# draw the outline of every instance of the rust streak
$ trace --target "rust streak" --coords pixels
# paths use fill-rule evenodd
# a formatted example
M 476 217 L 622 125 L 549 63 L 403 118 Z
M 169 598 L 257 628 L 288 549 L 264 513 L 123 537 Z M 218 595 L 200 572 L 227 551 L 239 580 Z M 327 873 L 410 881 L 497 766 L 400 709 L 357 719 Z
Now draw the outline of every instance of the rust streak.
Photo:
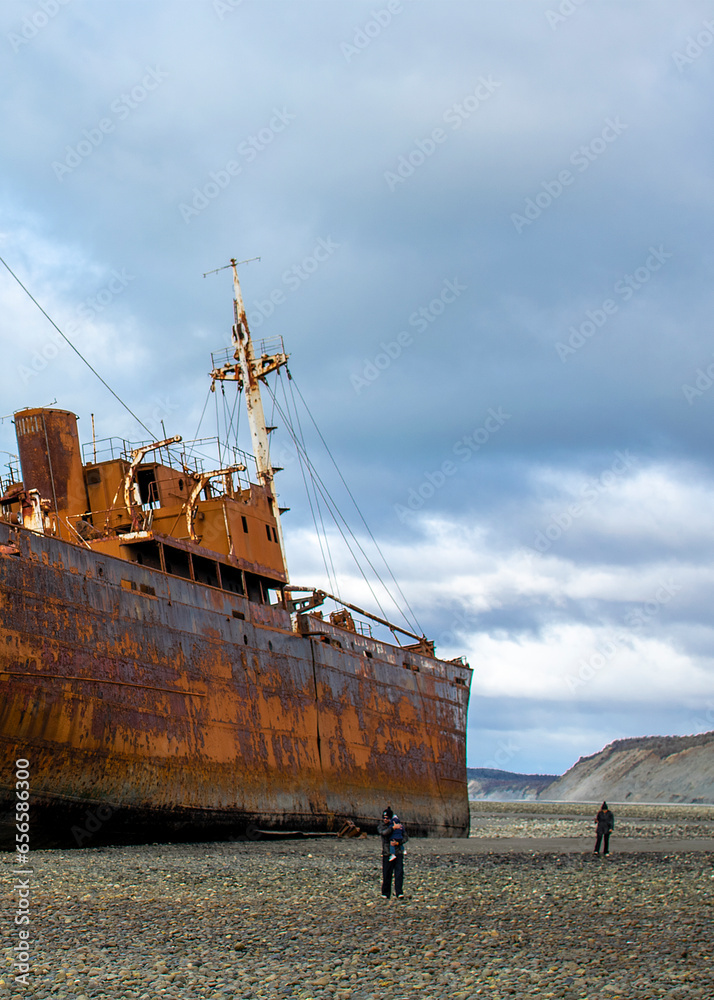
M 89 683 L 98 683 L 116 685 L 123 687 L 132 687 L 144 690 L 153 690 L 193 697 L 204 698 L 208 696 L 202 693 L 183 691 L 179 689 L 172 689 L 123 681 L 117 681 L 101 678 L 65 674 L 61 675 L 56 674 L 12 671 L 0 670 L 0 674 L 11 676 L 40 677 L 54 679 L 63 681 L 68 680 L 77 680 Z

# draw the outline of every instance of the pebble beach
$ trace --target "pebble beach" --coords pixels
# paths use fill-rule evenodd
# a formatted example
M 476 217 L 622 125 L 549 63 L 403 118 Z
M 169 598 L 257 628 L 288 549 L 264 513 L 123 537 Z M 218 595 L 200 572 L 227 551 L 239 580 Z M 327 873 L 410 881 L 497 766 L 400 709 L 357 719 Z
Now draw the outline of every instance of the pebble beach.
M 460 840 L 411 839 L 405 861 L 405 898 L 386 901 L 380 897 L 380 845 L 377 837 L 345 840 L 328 837 L 181 845 L 175 844 L 32 852 L 31 861 L 27 987 L 14 981 L 18 931 L 13 918 L 18 866 L 14 855 L 1 854 L 4 893 L 0 998 L 26 995 L 41 1000 L 177 1000 L 259 998 L 295 1000 L 411 1000 L 415 998 L 566 998 L 570 1000 L 710 998 L 714 995 L 714 807 L 615 807 L 616 827 L 609 859 L 592 855 L 592 805 L 472 803 L 472 837 Z

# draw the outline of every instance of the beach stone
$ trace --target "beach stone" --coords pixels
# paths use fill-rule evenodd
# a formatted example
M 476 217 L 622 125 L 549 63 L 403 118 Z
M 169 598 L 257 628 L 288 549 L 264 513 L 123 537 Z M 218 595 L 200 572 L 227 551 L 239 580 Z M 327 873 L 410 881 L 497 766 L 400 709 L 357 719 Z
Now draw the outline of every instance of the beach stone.
M 589 825 L 580 850 L 556 851 L 531 838 L 530 847 L 497 849 L 499 840 L 523 828 L 522 812 L 504 810 L 487 821 L 498 822 L 499 835 L 485 851 L 475 838 L 448 841 L 411 839 L 405 867 L 407 900 L 380 900 L 381 859 L 378 839 L 237 842 L 33 852 L 31 996 L 56 1000 L 244 1000 L 363 1000 L 415 998 L 581 1000 L 609 996 L 615 1000 L 712 998 L 714 977 L 708 951 L 714 890 L 712 853 L 661 849 L 638 853 L 615 853 L 606 861 L 592 857 Z M 538 817 L 539 829 L 551 834 L 572 821 L 544 810 Z M 17 931 L 11 926 L 3 926 L 0 949 L 11 962 Z M 704 839 L 714 828 L 704 812 L 686 822 Z M 0 1000 L 17 995 L 6 964 L 0 983 Z M 663 822 L 680 838 L 684 824 L 676 812 Z M 631 818 L 639 837 L 649 821 L 645 815 Z

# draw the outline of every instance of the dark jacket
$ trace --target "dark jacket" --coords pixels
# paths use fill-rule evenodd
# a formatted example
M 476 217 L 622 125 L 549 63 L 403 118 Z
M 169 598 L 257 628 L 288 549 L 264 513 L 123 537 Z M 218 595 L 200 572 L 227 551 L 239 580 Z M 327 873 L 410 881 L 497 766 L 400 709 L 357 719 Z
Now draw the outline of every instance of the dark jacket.
M 597 826 L 596 833 L 602 835 L 608 833 L 614 829 L 614 815 L 610 809 L 604 810 L 601 809 L 597 815 Z
M 382 819 L 378 824 L 378 833 L 382 839 L 382 855 L 388 857 L 394 849 L 395 854 L 399 855 L 403 853 L 403 849 L 408 839 L 408 835 L 405 825 L 401 823 L 402 827 L 403 837 L 402 842 L 392 849 L 390 843 L 392 827 L 392 823 L 385 823 Z

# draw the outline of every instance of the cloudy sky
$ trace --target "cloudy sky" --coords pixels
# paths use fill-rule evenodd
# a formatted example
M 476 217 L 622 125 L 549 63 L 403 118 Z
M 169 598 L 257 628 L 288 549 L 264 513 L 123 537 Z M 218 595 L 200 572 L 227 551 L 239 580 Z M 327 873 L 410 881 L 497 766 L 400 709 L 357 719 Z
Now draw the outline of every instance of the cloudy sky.
M 206 398 L 210 354 L 228 343 L 231 315 L 230 271 L 201 276 L 232 258 L 262 258 L 240 267 L 244 296 L 255 337 L 284 337 L 294 379 L 421 626 L 447 658 L 465 654 L 473 668 L 468 765 L 558 773 L 617 737 L 714 730 L 714 536 L 713 184 L 714 2 L 643 0 L 369 0 L 214 0 L 5 0 L 0 9 L 2 147 L 0 254 L 77 347 L 149 429 L 194 436 Z M 9 414 L 26 405 L 52 404 L 78 412 L 85 442 L 94 412 L 98 437 L 147 435 L 60 339 L 4 268 L 0 268 L 0 335 L 3 353 L 1 449 L 16 451 Z M 292 580 L 328 586 L 298 463 L 283 430 L 275 435 Z M 377 606 L 331 528 L 341 596 Z M 342 495 L 340 506 L 376 567 L 378 559 L 352 506 Z M 326 454 L 310 453 L 337 497 L 341 488 Z

